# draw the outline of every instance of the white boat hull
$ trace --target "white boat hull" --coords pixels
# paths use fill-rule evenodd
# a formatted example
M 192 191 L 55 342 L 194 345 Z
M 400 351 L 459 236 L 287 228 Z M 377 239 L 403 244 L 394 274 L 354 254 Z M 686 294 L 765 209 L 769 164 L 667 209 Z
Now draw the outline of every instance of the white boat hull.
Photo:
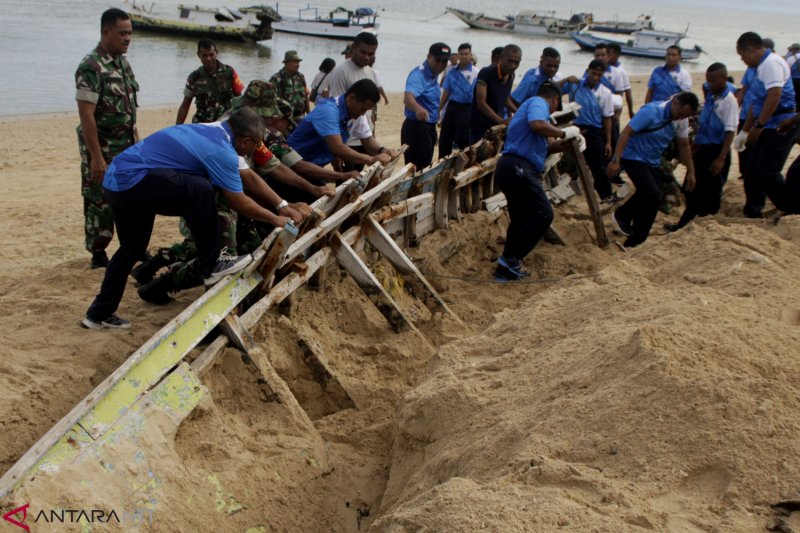
M 299 20 L 294 20 L 283 18 L 281 21 L 272 23 L 273 30 L 280 32 L 316 36 L 326 38 L 353 40 L 360 32 L 369 32 L 377 34 L 379 23 L 367 27 L 359 25 L 338 26 L 329 23 Z

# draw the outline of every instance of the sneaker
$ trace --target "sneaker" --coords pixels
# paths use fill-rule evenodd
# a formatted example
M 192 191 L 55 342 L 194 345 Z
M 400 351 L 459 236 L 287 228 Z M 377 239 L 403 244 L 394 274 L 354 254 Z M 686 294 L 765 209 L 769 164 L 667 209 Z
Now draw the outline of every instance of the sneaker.
M 92 252 L 91 269 L 106 268 L 109 263 L 109 259 L 104 249 Z
M 532 276 L 530 275 L 532 274 L 523 268 L 519 261 L 514 261 L 508 260 L 501 256 L 498 261 L 498 267 L 502 267 L 506 271 L 510 272 L 512 275 L 516 276 L 516 279 L 519 279 Z
M 87 316 L 82 319 L 81 324 L 84 328 L 91 329 L 131 329 L 131 323 L 115 314 L 113 314 L 108 317 L 99 321 L 92 319 Z
M 624 224 L 620 223 L 616 217 L 616 211 L 610 215 L 611 222 L 614 229 L 617 233 L 623 236 L 627 237 L 632 235 L 633 233 L 632 229 L 629 224 Z
M 611 206 L 617 203 L 620 199 L 616 194 L 610 194 L 610 195 L 602 199 L 601 199 L 600 203 L 601 207 Z
M 671 233 L 671 232 L 675 232 L 682 228 L 682 226 L 678 223 L 665 223 L 663 226 L 665 230 Z
M 500 264 L 498 264 L 494 273 L 494 278 L 495 282 L 502 283 L 518 281 L 522 278 L 513 272 L 511 270 Z
M 238 272 L 243 269 L 252 262 L 253 257 L 249 254 L 238 256 L 232 256 L 227 253 L 227 248 L 223 248 L 221 252 L 218 260 L 214 268 L 207 278 L 203 282 L 208 286 L 213 285 L 228 274 L 232 274 Z

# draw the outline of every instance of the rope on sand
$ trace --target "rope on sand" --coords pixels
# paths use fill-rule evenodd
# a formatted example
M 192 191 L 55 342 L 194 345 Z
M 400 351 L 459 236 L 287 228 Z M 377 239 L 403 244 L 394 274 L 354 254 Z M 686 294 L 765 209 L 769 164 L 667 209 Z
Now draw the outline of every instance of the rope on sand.
M 428 272 L 422 272 L 423 276 L 456 280 L 473 283 L 492 284 L 534 284 L 557 283 L 563 281 L 597 277 L 601 273 L 596 273 L 580 275 L 571 275 L 560 278 L 545 278 L 533 280 L 522 280 L 503 282 L 497 281 L 493 279 L 477 278 L 472 278 L 435 274 Z

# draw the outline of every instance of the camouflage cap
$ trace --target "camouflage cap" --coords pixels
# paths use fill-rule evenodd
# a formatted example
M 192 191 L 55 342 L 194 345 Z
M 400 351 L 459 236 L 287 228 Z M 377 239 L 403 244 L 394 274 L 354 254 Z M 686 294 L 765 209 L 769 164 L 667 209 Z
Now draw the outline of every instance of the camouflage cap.
M 293 123 L 292 116 L 292 106 L 284 100 L 277 97 L 277 89 L 273 83 L 261 80 L 254 80 L 249 83 L 242 96 L 233 98 L 231 102 L 231 110 L 235 110 L 246 105 L 252 107 L 264 118 L 276 118 L 280 117 L 287 118 Z
M 294 61 L 302 61 L 302 59 L 297 51 L 293 50 L 288 50 L 285 54 L 283 62 Z

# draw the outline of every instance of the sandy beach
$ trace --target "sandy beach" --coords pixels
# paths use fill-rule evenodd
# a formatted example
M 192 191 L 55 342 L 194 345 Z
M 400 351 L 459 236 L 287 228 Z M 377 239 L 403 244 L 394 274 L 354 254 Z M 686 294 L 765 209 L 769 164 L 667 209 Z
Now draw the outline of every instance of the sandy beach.
M 800 306 L 796 269 L 800 256 L 800 216 L 785 217 L 776 223 L 742 219 L 743 190 L 734 158 L 721 212 L 666 237 L 660 227 L 681 213 L 660 214 L 648 243 L 630 252 L 595 247 L 587 228 L 586 208 L 579 197 L 556 209 L 556 227 L 568 239 L 565 247 L 542 243 L 527 261 L 535 279 L 559 279 L 571 273 L 593 276 L 574 281 L 505 287 L 436 277 L 487 278 L 501 247 L 508 219 L 481 212 L 429 237 L 412 254 L 466 325 L 427 315 L 423 332 L 436 344 L 433 352 L 411 333 L 394 334 L 349 277 L 333 273 L 321 291 L 300 290 L 293 320 L 270 312 L 259 327 L 256 340 L 314 423 L 314 432 L 293 426 L 279 406 L 259 401 L 256 380 L 244 369 L 236 349 L 228 349 L 204 382 L 214 399 L 172 433 L 153 428 L 151 446 L 158 451 L 158 482 L 146 490 L 100 483 L 100 471 L 78 473 L 86 483 L 70 485 L 65 474 L 36 480 L 1 502 L 3 511 L 24 500 L 43 508 L 77 504 L 89 508 L 121 507 L 146 495 L 159 501 L 147 530 L 292 531 L 757 531 L 775 522 L 770 503 L 797 497 L 800 484 L 799 456 Z M 131 279 L 119 312 L 135 324 L 127 331 L 87 331 L 77 325 L 102 280 L 103 270 L 91 270 L 84 244 L 75 112 L 0 120 L 0 177 L 5 244 L 0 250 L 0 337 L 0 471 L 5 472 L 41 436 L 156 331 L 200 295 L 200 288 L 182 293 L 168 306 L 142 303 Z M 300 335 L 316 338 L 359 408 L 338 410 L 295 363 L 296 340 Z M 399 146 L 403 95 L 390 93 L 390 105 L 380 105 L 377 136 L 384 146 Z M 176 106 L 139 110 L 139 129 L 142 137 L 174 122 Z M 150 249 L 179 240 L 176 219 L 159 218 Z M 632 79 L 636 106 L 643 102 L 647 78 Z M 325 465 L 307 459 L 324 449 Z M 789 517 L 786 524 L 800 529 L 800 518 Z

